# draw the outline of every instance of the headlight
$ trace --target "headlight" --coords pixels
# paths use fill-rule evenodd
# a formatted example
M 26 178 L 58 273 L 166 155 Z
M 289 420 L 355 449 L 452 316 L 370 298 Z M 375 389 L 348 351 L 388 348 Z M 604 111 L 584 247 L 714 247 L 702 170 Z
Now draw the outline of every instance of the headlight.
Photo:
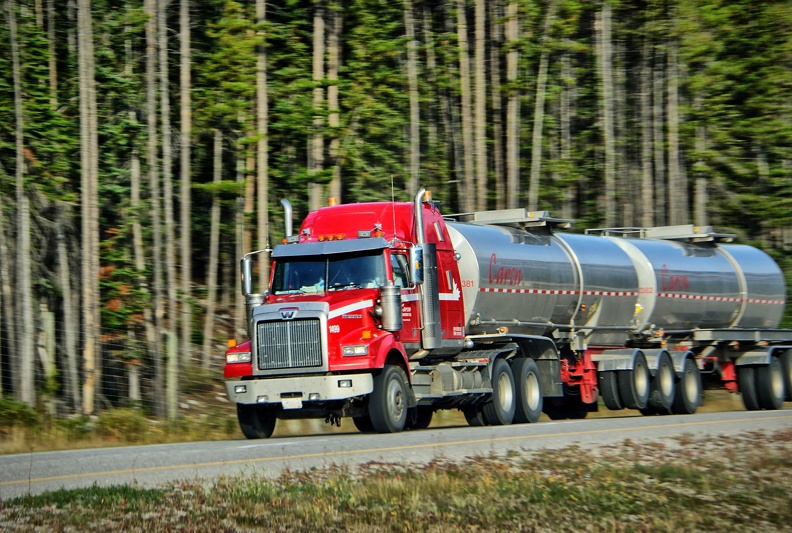
M 368 345 L 351 345 L 349 346 L 342 346 L 342 354 L 345 356 L 364 356 L 368 354 Z
M 226 363 L 230 364 L 235 363 L 247 363 L 251 362 L 251 352 L 227 352 L 226 355 Z

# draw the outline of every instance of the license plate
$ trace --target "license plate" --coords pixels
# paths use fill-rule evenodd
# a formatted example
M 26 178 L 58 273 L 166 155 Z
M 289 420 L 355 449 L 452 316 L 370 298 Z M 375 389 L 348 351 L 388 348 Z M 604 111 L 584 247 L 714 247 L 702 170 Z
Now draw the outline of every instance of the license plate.
M 301 409 L 303 405 L 301 398 L 286 398 L 282 400 L 282 405 L 283 409 Z

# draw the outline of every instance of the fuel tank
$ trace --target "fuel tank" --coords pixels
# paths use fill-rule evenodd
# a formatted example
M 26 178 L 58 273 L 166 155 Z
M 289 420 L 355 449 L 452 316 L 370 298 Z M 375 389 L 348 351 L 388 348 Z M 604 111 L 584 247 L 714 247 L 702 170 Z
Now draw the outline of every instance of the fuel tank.
M 508 225 L 448 222 L 449 232 L 457 255 L 469 334 L 492 333 L 499 327 L 507 327 L 512 333 L 545 334 L 559 327 L 590 331 L 589 344 L 623 344 L 630 335 L 638 335 L 647 329 L 687 330 L 695 328 L 773 328 L 778 326 L 783 313 L 786 291 L 782 271 L 766 253 L 748 246 L 720 244 L 699 233 L 697 239 L 682 238 L 687 227 L 666 234 L 671 238 L 652 238 L 650 232 L 636 236 L 591 235 L 555 232 L 548 227 L 524 228 Z

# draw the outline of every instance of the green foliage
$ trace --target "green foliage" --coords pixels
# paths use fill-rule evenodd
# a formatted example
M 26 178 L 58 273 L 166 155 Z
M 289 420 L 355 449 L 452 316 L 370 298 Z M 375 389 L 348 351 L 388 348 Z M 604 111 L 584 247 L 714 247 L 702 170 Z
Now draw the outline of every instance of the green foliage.
M 22 427 L 33 428 L 40 424 L 40 417 L 38 413 L 26 403 L 4 396 L 0 396 L 0 430 L 6 430 L 12 427 Z
M 113 408 L 100 413 L 96 422 L 95 430 L 98 435 L 113 438 L 123 442 L 132 443 L 145 441 L 149 426 L 149 422 L 141 410 L 136 408 Z
M 27 496 L 9 499 L 4 502 L 8 505 L 24 507 L 34 509 L 45 507 L 57 507 L 70 506 L 111 509 L 115 507 L 122 507 L 129 512 L 133 512 L 154 504 L 158 504 L 162 499 L 163 493 L 162 489 L 147 489 L 125 485 L 115 485 L 108 487 L 100 487 L 96 485 L 88 488 L 69 490 L 62 489 L 34 496 Z

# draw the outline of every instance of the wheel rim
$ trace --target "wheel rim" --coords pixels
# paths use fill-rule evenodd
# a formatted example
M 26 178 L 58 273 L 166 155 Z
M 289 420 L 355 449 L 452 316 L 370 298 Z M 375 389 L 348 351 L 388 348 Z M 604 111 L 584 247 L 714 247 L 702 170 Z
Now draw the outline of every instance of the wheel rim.
M 530 373 L 525 381 L 525 390 L 526 402 L 530 409 L 534 410 L 538 408 L 541 399 L 539 383 L 536 374 Z
M 659 388 L 664 397 L 671 397 L 673 392 L 674 381 L 674 377 L 672 368 L 668 365 L 663 365 L 661 368 L 661 372 L 659 378 L 660 382 L 659 383 L 660 387 Z
M 650 383 L 647 368 L 642 360 L 636 363 L 633 373 L 634 384 L 637 397 L 642 398 L 648 395 Z
M 689 369 L 684 376 L 684 386 L 687 397 L 689 401 L 696 401 L 698 394 L 698 384 L 695 378 L 695 374 L 693 370 Z
M 512 384 L 508 375 L 504 372 L 498 377 L 498 399 L 501 406 L 504 411 L 509 411 L 511 408 L 514 401 Z
M 404 403 L 404 391 L 397 379 L 393 379 L 388 382 L 387 397 L 387 408 L 393 421 L 400 420 L 404 413 L 405 406 Z
M 772 389 L 774 398 L 781 398 L 783 401 L 784 395 L 784 377 L 780 362 L 775 358 L 770 366 L 771 375 L 770 376 Z

